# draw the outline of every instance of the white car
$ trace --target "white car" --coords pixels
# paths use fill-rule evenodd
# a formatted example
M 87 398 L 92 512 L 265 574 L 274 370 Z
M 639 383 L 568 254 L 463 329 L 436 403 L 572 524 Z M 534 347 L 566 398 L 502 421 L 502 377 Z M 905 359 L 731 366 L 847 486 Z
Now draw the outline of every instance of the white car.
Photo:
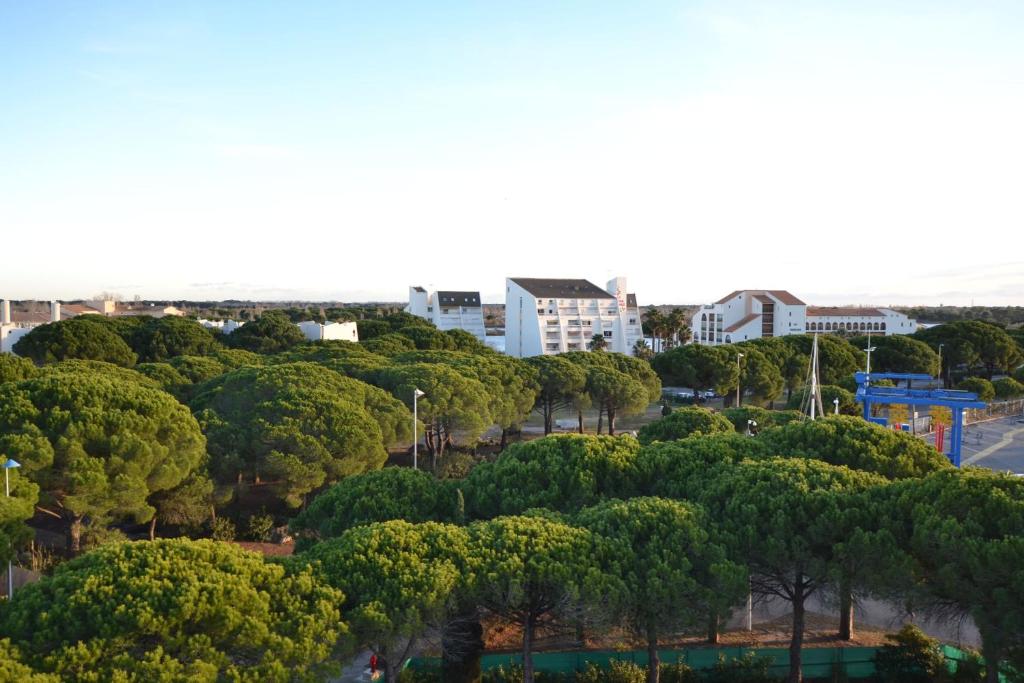
M 577 419 L 556 419 L 555 422 L 555 428 L 561 430 L 574 430 L 578 429 L 579 424 Z

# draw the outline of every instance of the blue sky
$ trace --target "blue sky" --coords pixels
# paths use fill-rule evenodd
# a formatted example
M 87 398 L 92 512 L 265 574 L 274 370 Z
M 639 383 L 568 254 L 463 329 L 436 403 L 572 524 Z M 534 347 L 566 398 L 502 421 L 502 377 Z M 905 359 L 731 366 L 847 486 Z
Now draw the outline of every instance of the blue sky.
M 402 299 L 409 284 L 481 290 L 486 300 L 501 301 L 504 276 L 586 277 L 599 283 L 626 274 L 641 303 L 707 302 L 739 287 L 786 288 L 814 303 L 1024 304 L 1021 183 L 1024 146 L 1024 5 L 1010 2 L 728 2 L 624 3 L 0 2 L 0 269 L 0 297 L 77 298 L 108 290 L 143 297 Z

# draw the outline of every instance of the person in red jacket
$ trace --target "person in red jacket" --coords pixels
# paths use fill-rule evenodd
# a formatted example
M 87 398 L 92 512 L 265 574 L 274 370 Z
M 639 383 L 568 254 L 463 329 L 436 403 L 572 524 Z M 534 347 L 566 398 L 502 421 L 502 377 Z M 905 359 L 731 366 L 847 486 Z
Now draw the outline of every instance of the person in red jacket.
M 376 654 L 372 654 L 369 660 L 370 669 L 371 675 L 376 673 L 378 660 Z

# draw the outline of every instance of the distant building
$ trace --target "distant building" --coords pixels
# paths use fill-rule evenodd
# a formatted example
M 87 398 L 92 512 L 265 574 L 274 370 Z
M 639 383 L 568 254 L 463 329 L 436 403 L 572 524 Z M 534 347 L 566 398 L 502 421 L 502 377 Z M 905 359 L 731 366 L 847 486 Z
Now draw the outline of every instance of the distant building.
M 340 340 L 358 342 L 357 322 L 327 322 L 322 324 L 314 321 L 305 321 L 296 324 L 307 338 L 312 341 L 325 340 Z
M 196 321 L 205 328 L 218 330 L 224 334 L 229 334 L 246 323 L 243 321 L 235 321 L 231 319 L 225 320 L 210 320 L 201 318 Z
M 604 338 L 607 350 L 631 355 L 636 342 L 643 339 L 640 316 L 635 295 L 626 291 L 626 278 L 620 277 L 609 281 L 607 291 L 584 279 L 506 278 L 505 349 L 510 356 L 525 357 L 587 349 L 593 337 L 598 334 Z
M 715 302 L 701 307 L 691 318 L 692 339 L 696 343 L 712 345 L 734 343 L 754 339 L 818 332 L 858 334 L 870 332 L 886 335 L 913 333 L 917 328 L 916 322 L 901 313 L 885 308 L 819 307 L 810 306 L 786 290 L 737 290 Z
M 485 329 L 479 291 L 454 291 L 440 290 L 429 294 L 424 288 L 412 285 L 409 289 L 409 303 L 404 311 L 429 320 L 440 330 L 462 329 L 474 335 L 482 344 L 485 340 Z
M 7 353 L 13 353 L 13 348 L 17 341 L 38 326 L 73 317 L 78 314 L 73 310 L 62 309 L 60 301 L 50 301 L 49 311 L 36 309 L 26 312 L 20 311 L 12 312 L 9 300 L 1 300 L 0 305 L 0 352 Z

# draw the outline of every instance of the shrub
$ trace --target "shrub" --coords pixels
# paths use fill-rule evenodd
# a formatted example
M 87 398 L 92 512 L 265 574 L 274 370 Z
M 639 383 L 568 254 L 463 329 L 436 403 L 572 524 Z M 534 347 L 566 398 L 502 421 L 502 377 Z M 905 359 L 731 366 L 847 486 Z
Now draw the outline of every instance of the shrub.
M 233 541 L 236 537 L 236 529 L 235 525 L 229 518 L 219 517 L 211 523 L 211 539 L 219 541 Z
M 670 415 L 642 427 L 639 432 L 638 439 L 642 445 L 647 445 L 655 441 L 668 441 L 682 439 L 697 434 L 709 434 L 735 431 L 733 425 L 727 418 L 706 409 L 697 407 L 687 407 L 673 411 Z
M 120 529 L 112 528 L 99 524 L 100 525 L 88 525 L 83 531 L 81 546 L 83 551 L 92 550 L 113 543 L 125 542 L 129 538 Z
M 992 383 L 996 398 L 1006 399 L 1019 397 L 1024 394 L 1024 384 L 1012 378 L 1008 377 L 997 380 Z
M 753 653 L 749 653 L 740 658 L 727 661 L 721 654 L 713 669 L 705 673 L 704 680 L 710 683 L 772 683 L 778 679 L 770 675 L 771 658 L 755 656 Z
M 575 680 L 579 683 L 643 683 L 646 679 L 646 669 L 634 663 L 617 660 L 611 660 L 607 669 L 602 669 L 589 662 L 585 671 L 577 673 Z
M 274 525 L 274 520 L 272 516 L 267 514 L 258 514 L 250 517 L 248 524 L 248 536 L 252 541 L 261 542 L 265 542 L 269 541 Z
M 897 633 L 887 637 L 892 643 L 879 648 L 875 656 L 876 671 L 882 683 L 927 683 L 936 679 L 945 673 L 945 660 L 937 641 L 929 637 L 913 624 L 907 624 Z
M 976 393 L 981 401 L 990 401 L 995 398 L 996 393 L 992 382 L 986 379 L 977 377 L 970 377 L 960 382 L 956 388 Z

